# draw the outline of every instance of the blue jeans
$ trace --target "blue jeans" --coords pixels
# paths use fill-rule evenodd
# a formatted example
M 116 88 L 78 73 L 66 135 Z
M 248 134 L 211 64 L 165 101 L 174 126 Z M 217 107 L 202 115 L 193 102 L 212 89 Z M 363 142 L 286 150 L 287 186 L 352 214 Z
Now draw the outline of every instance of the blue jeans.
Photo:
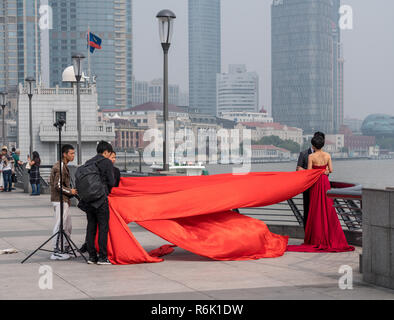
M 32 188 L 32 195 L 40 195 L 40 184 L 31 184 Z
M 3 171 L 4 189 L 4 191 L 11 191 L 12 185 L 12 171 L 10 170 L 5 170 L 7 171 Z

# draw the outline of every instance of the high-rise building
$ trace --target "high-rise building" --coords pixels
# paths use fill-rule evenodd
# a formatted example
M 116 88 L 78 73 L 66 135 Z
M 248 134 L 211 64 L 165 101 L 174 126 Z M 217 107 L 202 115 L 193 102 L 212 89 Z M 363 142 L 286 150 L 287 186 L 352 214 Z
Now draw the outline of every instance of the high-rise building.
M 217 74 L 217 113 L 219 117 L 224 112 L 233 112 L 237 111 L 252 112 L 257 112 L 259 104 L 259 78 L 256 72 L 248 72 L 245 65 L 230 65 L 228 73 Z
M 87 39 L 88 29 L 102 39 L 102 49 L 90 54 L 90 59 L 86 58 L 84 62 L 85 73 L 88 77 L 91 69 L 91 76 L 97 76 L 98 103 L 101 108 L 124 108 L 132 105 L 132 91 L 133 87 L 132 68 L 132 0 L 49 0 L 49 4 L 53 11 L 53 28 L 49 33 L 50 69 L 50 83 L 52 87 L 57 85 L 62 86 L 68 85 L 62 83 L 62 71 L 68 66 L 72 65 L 72 54 L 76 52 L 84 53 L 88 58 Z
M 152 102 L 163 103 L 163 79 L 156 79 L 149 82 L 147 81 L 134 81 L 134 99 L 133 106 L 141 105 L 148 102 Z M 168 89 L 168 96 L 169 104 L 175 105 L 179 105 L 179 86 L 177 85 L 169 84 Z
M 217 113 L 216 98 L 216 74 L 221 72 L 221 7 L 220 0 L 189 0 L 188 4 L 189 30 L 189 99 L 190 107 L 198 110 L 203 113 L 214 115 Z
M 339 23 L 339 14 L 340 0 L 321 0 L 317 1 L 305 0 L 274 0 L 271 8 L 272 22 L 272 113 L 275 121 L 292 126 L 302 128 L 307 134 L 317 130 L 329 133 L 337 132 L 343 121 L 343 61 L 341 49 Z
M 32 76 L 38 81 L 40 77 L 40 35 L 38 25 L 38 13 L 40 2 L 39 0 L 23 1 L 25 0 L 1 0 L 0 5 L 0 91 L 5 91 L 16 94 L 18 90 L 18 84 L 23 83 L 26 76 Z

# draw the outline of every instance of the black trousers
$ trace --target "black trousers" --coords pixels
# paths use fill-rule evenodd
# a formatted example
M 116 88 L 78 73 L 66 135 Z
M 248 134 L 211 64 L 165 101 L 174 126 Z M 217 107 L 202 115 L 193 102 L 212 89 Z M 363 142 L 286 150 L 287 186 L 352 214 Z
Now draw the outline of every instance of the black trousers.
M 109 227 L 109 212 L 108 201 L 106 200 L 99 208 L 95 208 L 89 205 L 87 207 L 87 221 L 88 219 L 86 235 L 87 250 L 90 257 L 97 257 L 97 252 L 95 246 L 95 240 L 97 229 L 98 228 L 99 259 L 107 259 L 107 243 Z
M 303 218 L 304 223 L 304 230 L 305 230 L 307 222 L 309 210 L 310 196 L 310 191 L 308 188 L 303 194 L 303 201 L 304 215 L 303 213 L 304 219 Z

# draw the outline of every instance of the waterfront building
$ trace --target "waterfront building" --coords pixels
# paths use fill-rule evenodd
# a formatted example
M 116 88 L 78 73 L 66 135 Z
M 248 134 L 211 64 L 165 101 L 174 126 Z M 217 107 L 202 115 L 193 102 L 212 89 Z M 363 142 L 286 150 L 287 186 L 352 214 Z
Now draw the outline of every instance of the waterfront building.
M 163 79 L 156 79 L 149 82 L 147 81 L 134 81 L 134 101 L 133 106 L 141 105 L 150 102 L 159 103 L 163 103 Z M 169 84 L 168 89 L 168 100 L 169 104 L 172 104 L 178 106 L 179 102 L 180 91 L 178 85 Z
M 342 50 L 339 26 L 338 28 L 340 0 L 321 0 L 317 1 L 303 0 L 274 0 L 271 8 L 272 30 L 272 113 L 275 122 L 279 122 L 290 126 L 302 128 L 306 133 L 321 131 L 328 133 L 336 133 L 339 129 L 343 122 L 343 63 Z
M 354 118 L 345 118 L 343 124 L 349 128 L 353 133 L 361 133 L 361 127 L 363 123 L 363 120 L 358 119 Z
M 374 136 L 379 137 L 394 137 L 394 116 L 383 114 L 372 114 L 367 117 L 362 124 L 361 130 L 364 135 Z
M 238 129 L 242 129 L 246 128 L 251 130 L 252 137 L 252 141 L 258 141 L 264 137 L 271 136 L 276 136 L 283 140 L 290 140 L 302 145 L 303 139 L 303 129 L 288 126 L 277 123 L 272 123 L 250 122 L 237 123 L 236 128 Z
M 240 122 L 256 122 L 267 123 L 271 123 L 273 122 L 273 118 L 268 116 L 268 113 L 263 109 L 259 112 L 244 112 L 236 111 L 222 112 L 219 118 L 226 119 L 239 123 Z
M 51 87 L 61 86 L 68 86 L 62 82 L 62 71 L 72 63 L 72 55 L 76 52 L 84 53 L 86 57 L 90 54 L 90 63 L 87 57 L 84 61 L 85 76 L 97 77 L 98 104 L 102 108 L 124 108 L 132 106 L 133 76 L 133 67 L 132 8 L 132 0 L 85 0 L 81 1 L 73 0 L 48 0 L 53 12 L 53 27 L 49 32 L 49 57 L 50 83 Z M 87 44 L 87 34 L 88 30 L 102 39 L 102 49 L 97 50 L 92 54 L 88 53 Z M 89 76 L 89 64 L 91 73 Z
M 270 160 L 279 161 L 283 161 L 290 160 L 291 156 L 291 155 L 290 151 L 282 148 L 271 145 L 252 145 L 251 148 L 252 151 L 251 160 L 253 163 L 257 163 Z
M 216 75 L 221 72 L 221 4 L 220 0 L 188 0 L 188 7 L 189 39 L 189 99 L 190 107 L 197 109 L 202 113 L 215 115 L 217 114 L 216 97 Z
M 68 88 L 45 88 L 38 86 L 34 91 L 34 98 L 32 101 L 32 109 L 35 111 L 32 113 L 33 135 L 33 150 L 39 152 L 41 158 L 42 164 L 51 165 L 57 161 L 59 152 L 58 147 L 58 130 L 54 127 L 54 123 L 61 118 L 66 121 L 62 134 L 62 143 L 71 143 L 76 149 L 77 143 L 77 100 L 76 87 Z M 101 140 L 109 141 L 113 141 L 115 136 L 114 129 L 114 125 L 98 121 L 98 95 L 95 85 L 88 88 L 81 88 L 81 106 L 83 106 L 83 111 L 81 115 L 82 161 L 84 162 L 96 154 L 96 150 L 97 142 Z M 25 160 L 28 153 L 30 145 L 29 122 L 29 100 L 26 92 L 26 88 L 21 85 L 19 86 L 18 113 L 18 144 L 21 151 L 21 159 Z
M 222 73 L 217 75 L 217 113 L 219 117 L 225 112 L 258 112 L 259 100 L 259 78 L 256 72 L 248 72 L 245 65 L 229 65 L 229 73 Z
M 148 143 L 143 141 L 143 135 L 147 128 L 147 127 L 138 126 L 137 124 L 126 119 L 122 119 L 117 117 L 113 117 L 109 122 L 114 124 L 115 136 L 113 143 L 115 150 L 129 150 L 131 149 L 135 150 L 139 148 L 142 148 Z

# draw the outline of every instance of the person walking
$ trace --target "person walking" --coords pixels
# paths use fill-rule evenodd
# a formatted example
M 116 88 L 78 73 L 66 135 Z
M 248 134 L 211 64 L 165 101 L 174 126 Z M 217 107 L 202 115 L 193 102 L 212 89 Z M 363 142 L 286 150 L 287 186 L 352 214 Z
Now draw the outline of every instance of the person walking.
M 34 151 L 32 155 L 32 160 L 29 155 L 28 158 L 28 162 L 30 166 L 29 174 L 30 178 L 30 183 L 32 187 L 32 196 L 39 196 L 40 194 L 40 173 L 39 169 L 41 162 L 39 154 L 37 151 Z
M 3 178 L 4 183 L 2 192 L 11 192 L 12 188 L 12 177 L 13 163 L 13 159 L 8 154 L 8 149 L 5 147 L 2 148 L 1 162 L 1 166 Z
M 71 204 L 70 200 L 72 197 L 77 195 L 77 190 L 70 187 L 70 173 L 68 167 L 68 163 L 73 161 L 75 156 L 75 148 L 71 145 L 67 144 L 62 146 L 62 162 L 58 161 L 52 168 L 50 176 L 51 200 L 54 209 L 55 225 L 52 233 L 55 234 L 59 231 L 61 210 L 60 205 L 60 190 L 62 190 L 63 198 L 63 222 L 64 220 L 63 228 L 67 236 L 71 238 L 72 227 L 71 216 L 69 213 L 69 209 Z M 63 246 L 61 244 L 59 240 L 59 234 L 53 241 L 54 252 L 51 256 L 51 260 L 65 260 L 70 258 L 69 253 L 70 248 L 69 247 L 68 242 L 63 239 Z M 62 185 L 60 182 L 60 166 L 61 164 L 62 178 Z M 63 252 L 60 250 L 63 247 Z
M 93 166 L 97 166 L 100 182 L 104 188 L 102 197 L 97 200 L 88 203 L 84 198 L 82 190 L 78 190 L 81 200 L 78 206 L 80 208 L 87 213 L 88 224 L 87 222 L 86 238 L 87 250 L 89 255 L 88 264 L 109 265 L 111 264 L 107 256 L 107 245 L 109 225 L 109 215 L 108 196 L 115 184 L 114 175 L 114 171 L 112 161 L 108 159 L 113 151 L 112 145 L 107 142 L 101 140 L 97 146 L 97 155 L 85 163 L 84 167 Z M 97 230 L 98 228 L 98 237 L 99 255 L 97 258 L 97 252 L 95 246 L 95 239 Z M 78 188 L 78 170 L 76 175 L 77 183 L 77 190 Z

